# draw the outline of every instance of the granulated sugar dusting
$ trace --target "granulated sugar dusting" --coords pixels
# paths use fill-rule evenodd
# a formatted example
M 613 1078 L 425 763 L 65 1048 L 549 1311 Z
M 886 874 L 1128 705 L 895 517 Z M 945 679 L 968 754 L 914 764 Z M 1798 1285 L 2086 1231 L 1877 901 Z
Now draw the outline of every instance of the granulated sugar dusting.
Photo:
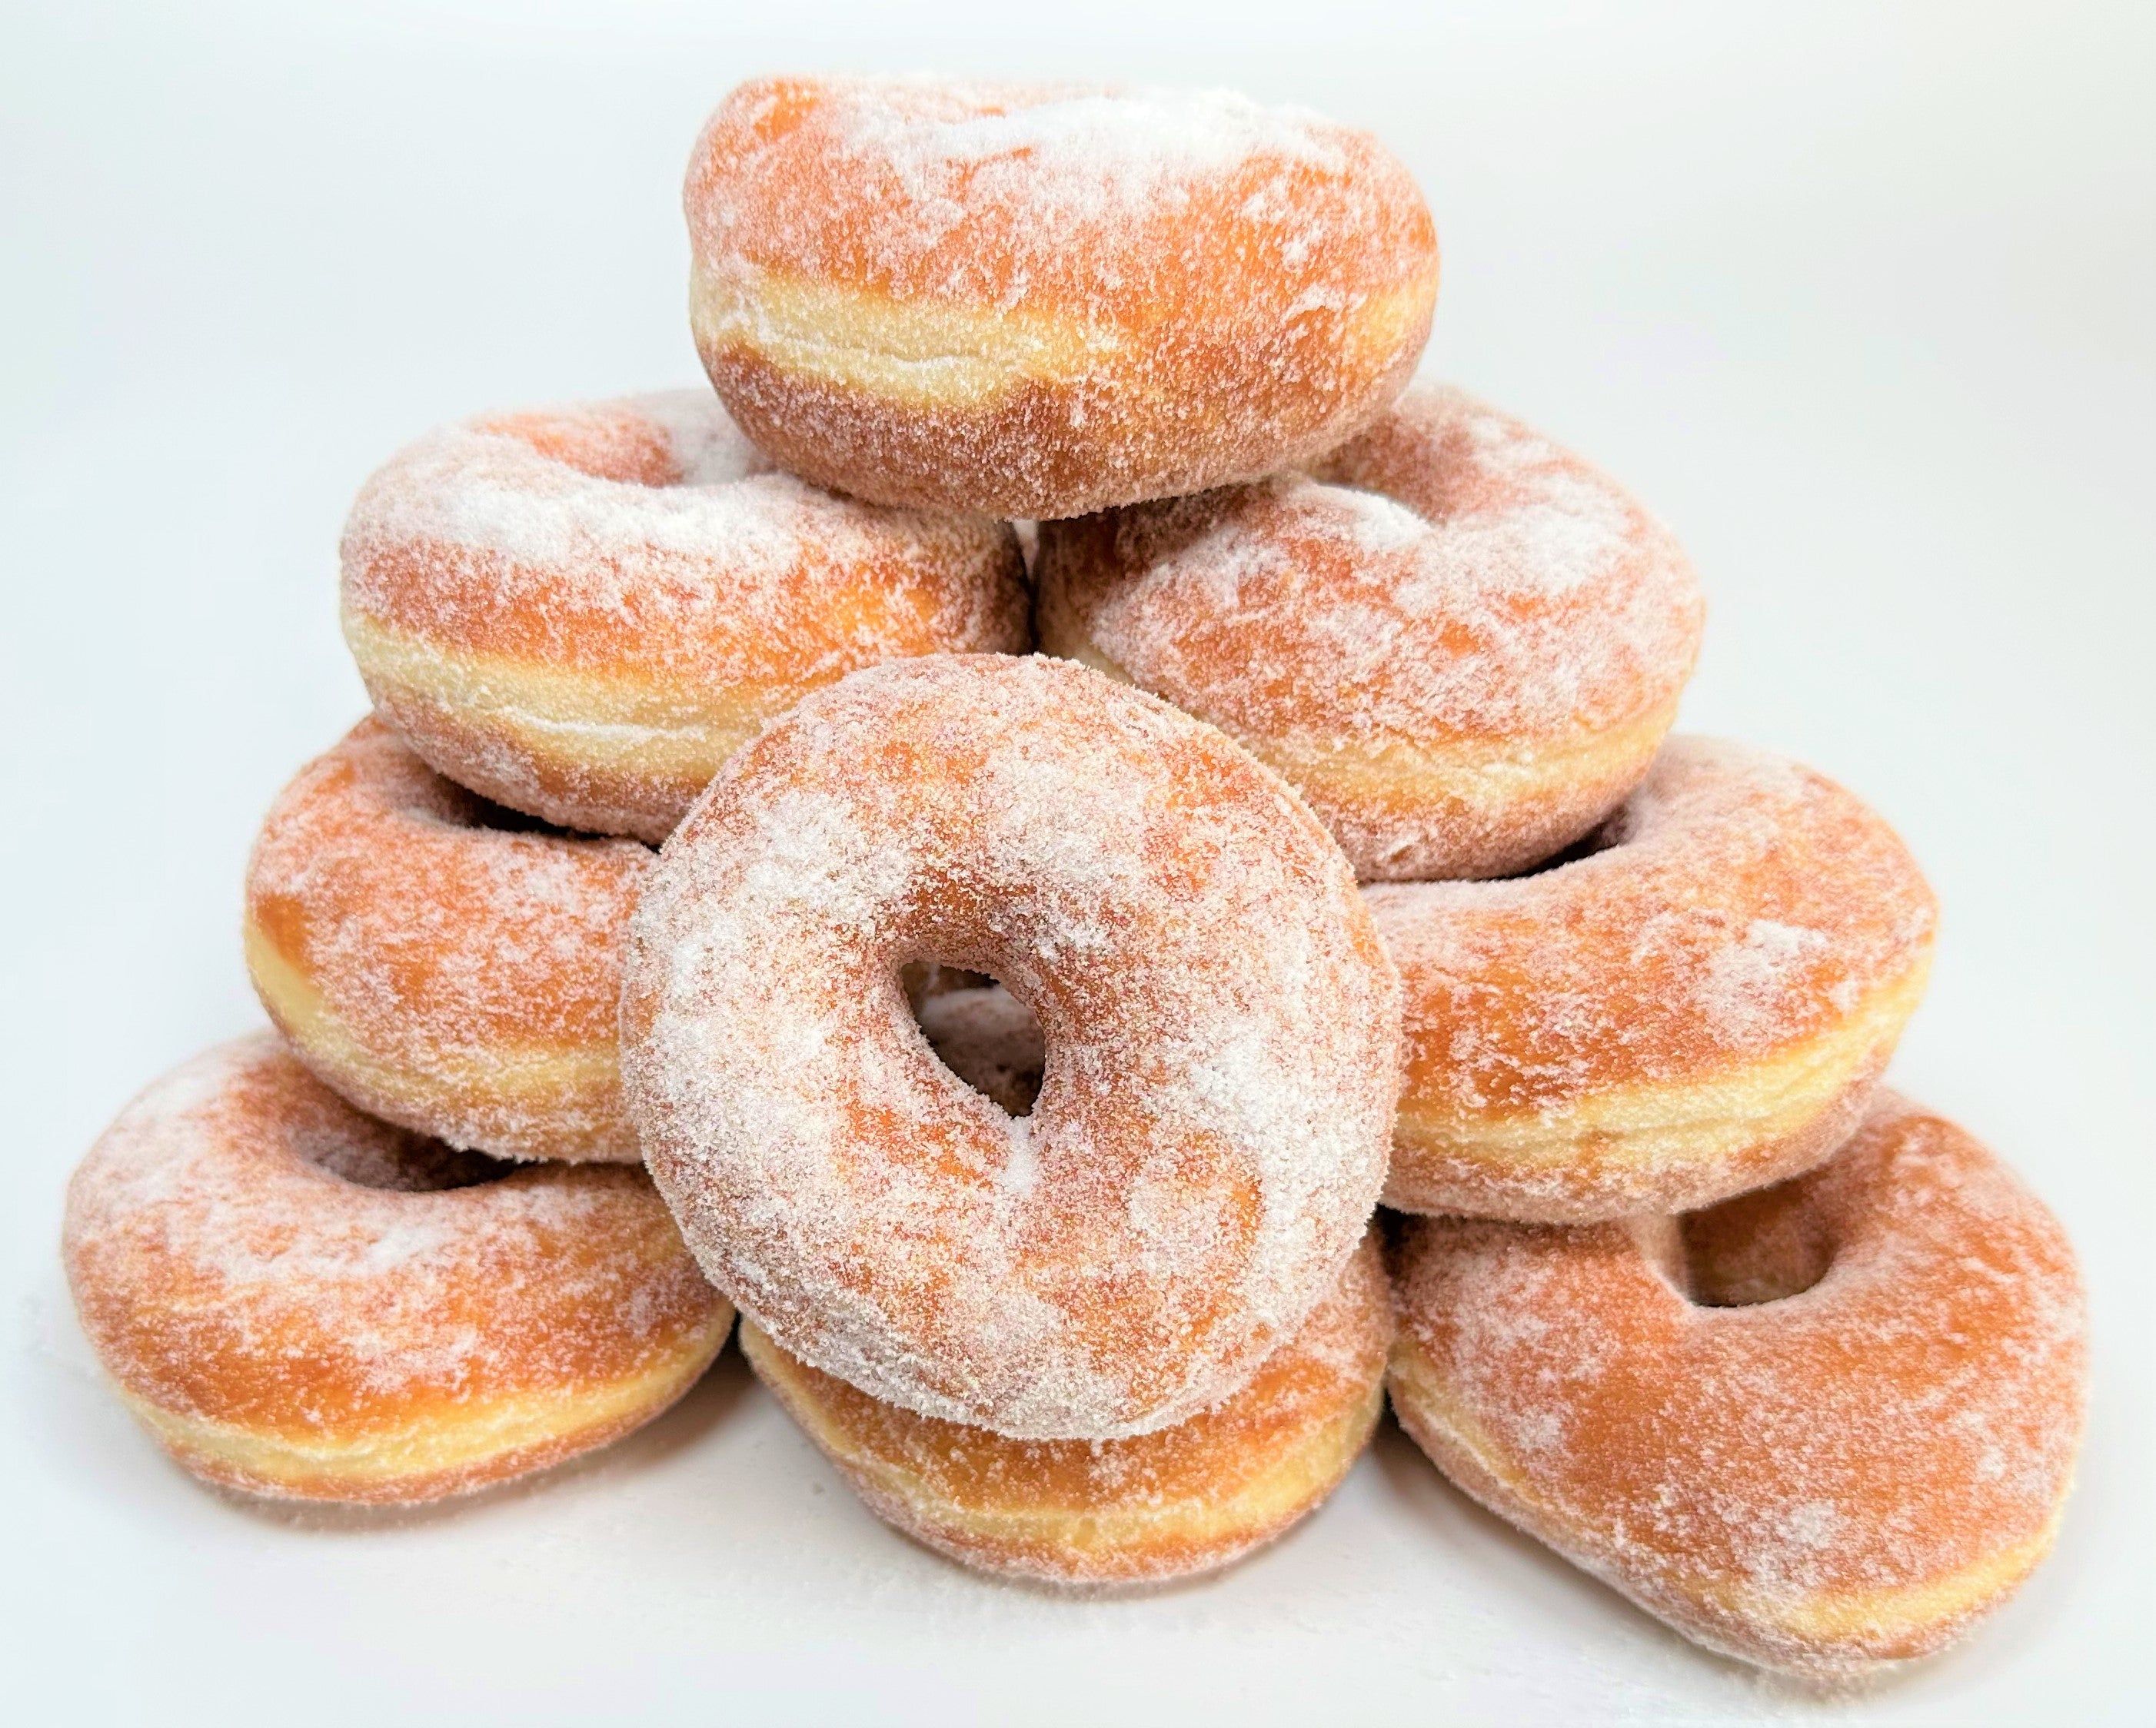
M 767 269 L 861 280 L 891 293 L 995 305 L 1006 313 L 1059 305 L 1107 328 L 1125 321 L 1127 292 L 1163 262 L 1181 274 L 1203 263 L 1178 256 L 1197 212 L 1222 203 L 1235 214 L 1238 231 L 1198 230 L 1213 239 L 1258 237 L 1266 262 L 1298 269 L 1311 286 L 1342 282 L 1358 264 L 1389 284 L 1425 262 L 1429 218 L 1410 177 L 1368 136 L 1302 108 L 1264 106 L 1229 91 L 854 79 L 760 82 L 738 90 L 714 118 L 692 167 L 686 208 L 701 261 L 720 274 Z M 817 186 L 829 189 L 821 208 L 807 194 Z
M 1648 778 L 1577 858 L 1512 881 L 1375 885 L 1365 891 L 1381 932 L 1409 983 L 1409 1059 L 1424 1084 L 1478 1110 L 1560 1109 L 1611 1086 L 1702 1077 L 1733 1058 L 1760 1056 L 1822 1033 L 1926 961 L 1935 923 L 1934 900 L 1907 849 L 1880 817 L 1826 777 L 1763 751 L 1685 736 L 1666 743 Z
M 354 505 L 341 543 L 344 631 L 377 709 L 435 769 L 501 802 L 574 829 L 662 839 L 726 756 L 806 690 L 887 658 L 952 650 L 1022 651 L 1030 644 L 1022 559 L 1008 523 L 878 508 L 770 470 L 711 396 L 680 392 L 495 417 L 436 432 L 401 453 L 369 479 Z
M 1670 1262 L 1621 1223 L 1558 1229 L 1443 1219 L 1418 1221 L 1404 1248 L 1395 1405 L 1411 1431 L 1468 1490 L 1702 1641 L 1768 1665 L 1824 1674 L 1925 1654 L 2010 1593 L 2041 1556 L 2070 1481 L 2082 1427 L 2085 1356 L 2083 1301 L 2070 1246 L 2049 1214 L 1989 1153 L 1952 1124 L 1894 1098 L 1883 1098 L 1850 1147 L 1815 1173 L 1683 1222 L 1694 1263 Z M 1695 1306 L 1681 1291 L 1696 1277 L 1709 1300 L 1728 1263 L 1790 1266 L 1813 1255 L 1810 1287 L 1745 1306 Z
M 62 1244 L 85 1330 L 107 1368 L 135 1397 L 176 1416 L 307 1431 L 393 1430 L 432 1402 L 505 1397 L 636 1372 L 712 1324 L 714 1297 L 679 1245 L 663 1208 L 641 1172 L 612 1167 L 555 1166 L 519 1171 L 427 1141 L 357 1114 L 310 1076 L 266 1033 L 214 1049 L 179 1069 L 134 1100 L 92 1150 L 70 1183 Z
M 1671 723 L 1697 649 L 1703 612 L 1694 572 L 1673 537 L 1608 478 L 1518 423 L 1448 387 L 1414 388 L 1364 432 L 1301 473 L 1043 526 L 1035 567 L 1042 649 L 1101 666 L 1222 727 L 1295 782 L 1367 880 L 1419 880 L 1507 875 L 1558 850 L 1591 828 L 1636 783 Z
M 319 1004 L 286 1003 L 280 983 L 256 967 L 258 990 L 316 1071 L 371 1110 L 454 1143 L 505 1156 L 638 1157 L 611 1075 L 619 989 L 619 956 L 635 891 L 654 854 L 641 844 L 499 826 L 501 813 L 432 772 L 387 728 L 370 719 L 296 777 L 270 811 L 249 863 L 247 908 L 254 936 L 319 997 Z M 530 1076 L 589 1053 L 599 1059 L 550 1084 Z M 383 1084 L 384 1069 L 407 1084 Z
M 887 510 L 838 496 L 772 470 L 707 392 L 682 391 L 482 419 L 429 433 L 372 476 L 354 505 L 342 541 L 346 605 L 367 618 L 475 650 L 543 652 L 549 666 L 697 675 L 703 689 L 785 674 L 805 687 L 884 654 L 1023 646 L 1023 594 L 1015 539 L 1004 523 Z
M 1046 660 L 938 656 L 871 669 L 808 700 L 734 760 L 664 851 L 634 921 L 623 1015 L 624 1088 L 653 1171 L 705 1269 L 787 1348 L 823 1370 L 906 1408 L 1024 1437 L 1110 1437 L 1178 1421 L 1235 1386 L 1328 1290 L 1375 1200 L 1397 1084 L 1396 986 L 1337 851 L 1286 787 L 1206 726 L 1077 667 Z M 1047 1043 L 1046 1075 L 1030 1117 L 1009 1117 L 937 1063 L 898 988 L 899 966 L 921 958 L 992 974 L 1036 1018 Z
M 1449 387 L 1411 390 L 1377 425 L 1302 475 L 1282 476 L 1253 487 L 1132 507 L 1103 524 L 1046 525 L 1040 577 L 1090 642 L 1137 682 L 1240 736 L 1260 741 L 1394 739 L 1428 748 L 1460 738 L 1502 738 L 1524 756 L 1548 741 L 1635 721 L 1674 700 L 1697 653 L 1702 611 L 1695 575 L 1673 537 L 1610 480 L 1512 419 Z
M 1255 477 L 1337 445 L 1399 392 L 1426 336 L 1438 282 L 1435 229 L 1411 175 L 1373 138 L 1301 110 L 1265 108 L 1229 93 L 770 78 L 733 91 L 699 138 L 684 190 L 692 251 L 691 318 L 707 372 L 751 436 L 792 471 L 880 501 L 1048 517 Z

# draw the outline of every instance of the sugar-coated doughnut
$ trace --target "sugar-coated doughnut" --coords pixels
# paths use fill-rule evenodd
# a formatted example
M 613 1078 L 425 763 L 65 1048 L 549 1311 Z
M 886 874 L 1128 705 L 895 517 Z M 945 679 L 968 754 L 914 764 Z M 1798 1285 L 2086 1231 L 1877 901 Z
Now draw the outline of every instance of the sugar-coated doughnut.
M 69 1185 L 62 1245 L 69 1279 L 89 1340 L 127 1403 L 165 1449 L 199 1478 L 259 1495 L 316 1500 L 410 1503 L 460 1493 L 547 1467 L 619 1438 L 660 1413 L 691 1385 L 723 1345 L 733 1313 L 698 1273 L 658 1197 L 640 1172 L 606 1166 L 508 1167 L 428 1141 L 354 1112 L 265 1033 L 215 1048 L 173 1071 L 132 1102 L 92 1149 Z
M 406 449 L 369 479 L 353 507 L 342 541 L 344 632 L 377 710 L 434 768 L 498 802 L 572 828 L 661 839 L 727 755 L 806 691 L 880 659 L 947 650 L 1021 651 L 1029 640 L 1021 555 L 1008 524 L 888 510 L 832 495 L 770 468 L 706 392 L 680 392 L 485 418 L 438 431 Z
M 686 178 L 693 330 L 708 373 L 749 437 L 788 468 L 818 482 L 883 503 L 1050 518 L 1256 477 L 1339 444 L 1399 392 L 1426 340 L 1439 276 L 1435 228 L 1410 174 L 1373 138 L 1300 109 L 1266 108 L 1228 93 L 795 78 L 755 79 L 729 95 L 699 139 Z
M 1395 1413 L 1411 1435 L 1456 1484 L 1700 1643 L 1769 1668 L 1827 1677 L 1935 1651 L 2010 1595 L 2050 1549 L 2072 1475 L 2084 1408 L 2085 1312 L 2071 1248 L 2048 1211 L 1978 1141 L 1939 1117 L 1885 1094 L 1847 1149 L 1813 1172 L 1678 1221 L 1555 1227 L 1435 1218 L 1410 1223 L 1398 1261 L 1400 1330 L 1389 1381 Z
M 1403 1210 L 1572 1223 L 1695 1208 L 1791 1174 L 1830 1155 L 1851 1131 L 1928 979 L 1936 903 L 1917 866 L 1893 831 L 1861 802 L 1820 775 L 1764 751 L 1686 736 L 1670 741 L 1641 786 L 1576 856 L 1519 879 L 1373 885 L 1365 895 L 1404 984 L 1406 1074 L 1385 1201 Z
M 622 1010 L 624 1090 L 649 1167 L 705 1269 L 788 1351 L 888 1402 L 1024 1438 L 1113 1438 L 1183 1421 L 1236 1389 L 1332 1288 L 1376 1200 L 1399 1081 L 1397 985 L 1343 858 L 1289 787 L 1212 728 L 1078 666 L 1048 659 L 946 655 L 870 668 L 807 699 L 732 760 L 661 854 L 632 920 Z M 924 957 L 991 975 L 1036 1018 L 1049 1054 L 1034 1110 L 1014 1119 L 937 1061 L 897 983 L 901 963 Z
M 1035 562 L 1037 627 L 1044 652 L 1078 659 L 1158 695 L 1223 728 L 1296 784 L 1366 880 L 1498 876 L 1532 866 L 1587 833 L 1640 781 L 1672 721 L 1699 644 L 1703 610 L 1693 570 L 1673 537 L 1605 476 L 1514 420 L 1450 387 L 1414 388 L 1366 432 L 1308 469 L 1245 486 L 1043 526 Z
M 506 1157 L 639 1161 L 634 1135 L 620 1105 L 616 1037 L 622 948 L 636 890 L 654 855 L 639 843 L 544 833 L 440 777 L 378 720 L 368 720 L 298 774 L 272 807 L 249 862 L 244 941 L 249 975 L 269 1013 L 314 1074 L 361 1109 L 452 1145 Z
M 980 1570 L 1060 1584 L 1150 1583 L 1219 1569 L 1279 1535 L 1328 1498 L 1363 1449 L 1383 1408 L 1384 1370 L 1394 1330 L 1389 1289 L 1374 1238 L 1353 1256 L 1334 1290 L 1245 1387 L 1211 1409 L 1167 1429 L 1108 1442 L 1018 1440 L 886 1405 L 788 1355 L 746 1320 L 741 1343 L 755 1372 L 879 1517 L 948 1556 Z

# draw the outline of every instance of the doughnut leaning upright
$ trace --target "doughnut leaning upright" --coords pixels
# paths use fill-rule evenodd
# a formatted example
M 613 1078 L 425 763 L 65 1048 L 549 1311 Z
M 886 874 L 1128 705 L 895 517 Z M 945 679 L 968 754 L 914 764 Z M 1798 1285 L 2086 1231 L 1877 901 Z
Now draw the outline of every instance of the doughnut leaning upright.
M 807 699 L 732 760 L 661 852 L 632 919 L 621 1014 L 623 1093 L 652 1173 L 704 1269 L 786 1351 L 890 1403 L 1027 1439 L 1114 1439 L 1183 1421 L 1237 1389 L 1332 1290 L 1382 1185 L 1399 1081 L 1399 987 L 1344 857 L 1288 786 L 1213 728 L 1080 666 L 1043 658 L 933 656 L 869 669 Z M 900 966 L 927 958 L 993 975 L 1039 1019 L 1048 1061 L 1032 1115 L 1010 1117 L 936 1060 L 900 989 Z
M 684 193 L 692 250 L 691 321 L 706 367 L 737 423 L 767 454 L 807 478 L 875 502 L 1047 519 L 1258 477 L 1337 445 L 1403 388 L 1425 341 L 1438 285 L 1435 225 L 1410 174 L 1373 138 L 1302 110 L 1266 108 L 1229 93 L 861 79 L 763 79 L 741 86 L 717 109 L 696 146 Z

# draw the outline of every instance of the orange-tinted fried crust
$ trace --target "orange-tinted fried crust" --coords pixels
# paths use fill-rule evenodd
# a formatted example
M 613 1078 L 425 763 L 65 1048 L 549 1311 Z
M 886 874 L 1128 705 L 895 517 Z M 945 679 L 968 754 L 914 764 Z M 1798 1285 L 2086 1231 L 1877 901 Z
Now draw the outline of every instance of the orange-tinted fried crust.
M 482 1487 L 591 1449 L 643 1423 L 687 1389 L 724 1342 L 732 1310 L 701 1277 L 647 1177 L 619 1167 L 548 1165 L 514 1170 L 427 1141 L 353 1112 L 265 1034 L 213 1049 L 164 1078 L 127 1108 L 85 1159 L 69 1187 L 62 1250 L 80 1319 L 99 1357 L 136 1414 L 180 1463 L 206 1479 L 264 1495 L 364 1503 L 424 1500 Z
M 1298 110 L 1269 110 L 1218 93 L 1110 92 L 1057 87 L 765 78 L 739 87 L 717 110 L 695 149 L 684 193 L 693 256 L 692 317 L 706 367 L 742 428 L 773 457 L 812 479 L 880 502 L 1047 518 L 1254 477 L 1336 445 L 1399 393 L 1426 338 L 1438 281 L 1435 228 L 1410 175 L 1371 137 Z
M 634 1135 L 620 1107 L 616 1039 L 621 947 L 635 892 L 653 855 L 639 843 L 539 832 L 438 776 L 378 721 L 368 720 L 299 773 L 271 808 L 249 863 L 245 937 L 251 975 L 267 1009 L 316 1074 L 362 1109 L 424 1134 L 501 1156 L 639 1161 Z
M 886 1405 L 792 1357 L 746 1322 L 742 1345 L 757 1373 L 880 1517 L 954 1559 L 983 1570 L 1065 1584 L 1153 1582 L 1217 1569 L 1276 1536 L 1324 1500 L 1361 1453 L 1380 1410 L 1382 1378 L 1393 1330 L 1390 1295 L 1374 1238 L 1351 1259 L 1337 1290 L 1243 1388 L 1213 1409 L 1168 1429 L 1111 1442 L 1017 1440 Z
M 1289 788 L 1214 730 L 1083 669 L 1051 659 L 948 655 L 874 667 L 805 700 L 733 760 L 660 856 L 634 915 L 622 1011 L 624 1087 L 649 1165 L 706 1270 L 792 1353 L 891 1402 L 1029 1438 L 1116 1438 L 1184 1420 L 1238 1387 L 1326 1294 L 1362 1233 L 1381 1181 L 1398 1080 L 1394 983 L 1343 858 Z M 993 975 L 1039 1020 L 1049 1051 L 1037 1105 L 1021 1124 L 937 1063 L 896 983 L 901 964 L 923 957 Z
M 1037 628 L 1044 651 L 1079 659 L 1158 694 L 1229 732 L 1296 785 L 1367 881 L 1500 876 L 1537 864 L 1586 833 L 1639 782 L 1671 722 L 1697 649 L 1703 613 L 1695 574 L 1674 537 L 1605 475 L 1509 417 L 1449 387 L 1417 386 L 1358 437 L 1301 474 L 1042 526 L 1035 564 Z
M 954 649 L 1022 651 L 1029 642 L 1022 558 L 1008 524 L 876 509 L 774 471 L 701 390 L 494 417 L 439 430 L 399 453 L 366 484 L 348 519 L 342 545 L 344 630 L 377 710 L 434 768 L 499 802 L 574 829 L 661 840 L 727 755 L 807 691 L 883 659 Z
M 1397 1264 L 1401 1325 L 1390 1386 L 1401 1423 L 1458 1484 L 1702 1643 L 1769 1667 L 1820 1675 L 1850 1672 L 1934 1651 L 2010 1595 L 2048 1549 L 2071 1479 L 2084 1416 L 2083 1299 L 2070 1244 L 2047 1211 L 1978 1141 L 1941 1118 L 1886 1095 L 1847 1149 L 1815 1172 L 1672 1225 L 1524 1226 L 1434 1218 L 1409 1224 Z
M 1646 780 L 1578 857 L 1513 881 L 1375 885 L 1364 893 L 1406 987 L 1407 1069 L 1386 1201 L 1401 1209 L 1571 1223 L 1697 1207 L 1803 1169 L 1830 1154 L 1853 1129 L 1928 977 L 1936 905 L 1915 862 L 1890 827 L 1857 798 L 1816 772 L 1766 752 L 1715 741 L 1681 737 L 1667 744 Z

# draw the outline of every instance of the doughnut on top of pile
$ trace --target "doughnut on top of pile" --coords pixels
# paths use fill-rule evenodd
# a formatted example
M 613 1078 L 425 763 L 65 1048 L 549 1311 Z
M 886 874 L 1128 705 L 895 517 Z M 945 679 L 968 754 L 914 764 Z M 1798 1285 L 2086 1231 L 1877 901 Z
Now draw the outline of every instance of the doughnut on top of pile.
M 1229 92 L 791 78 L 756 79 L 734 90 L 710 120 L 692 156 L 685 194 L 692 249 L 691 323 L 706 368 L 732 414 L 762 449 L 802 476 L 879 503 L 1051 518 L 1258 477 L 1336 446 L 1384 407 L 1404 385 L 1427 336 L 1439 276 L 1433 219 L 1408 170 L 1373 137 L 1301 109 L 1265 107 Z

